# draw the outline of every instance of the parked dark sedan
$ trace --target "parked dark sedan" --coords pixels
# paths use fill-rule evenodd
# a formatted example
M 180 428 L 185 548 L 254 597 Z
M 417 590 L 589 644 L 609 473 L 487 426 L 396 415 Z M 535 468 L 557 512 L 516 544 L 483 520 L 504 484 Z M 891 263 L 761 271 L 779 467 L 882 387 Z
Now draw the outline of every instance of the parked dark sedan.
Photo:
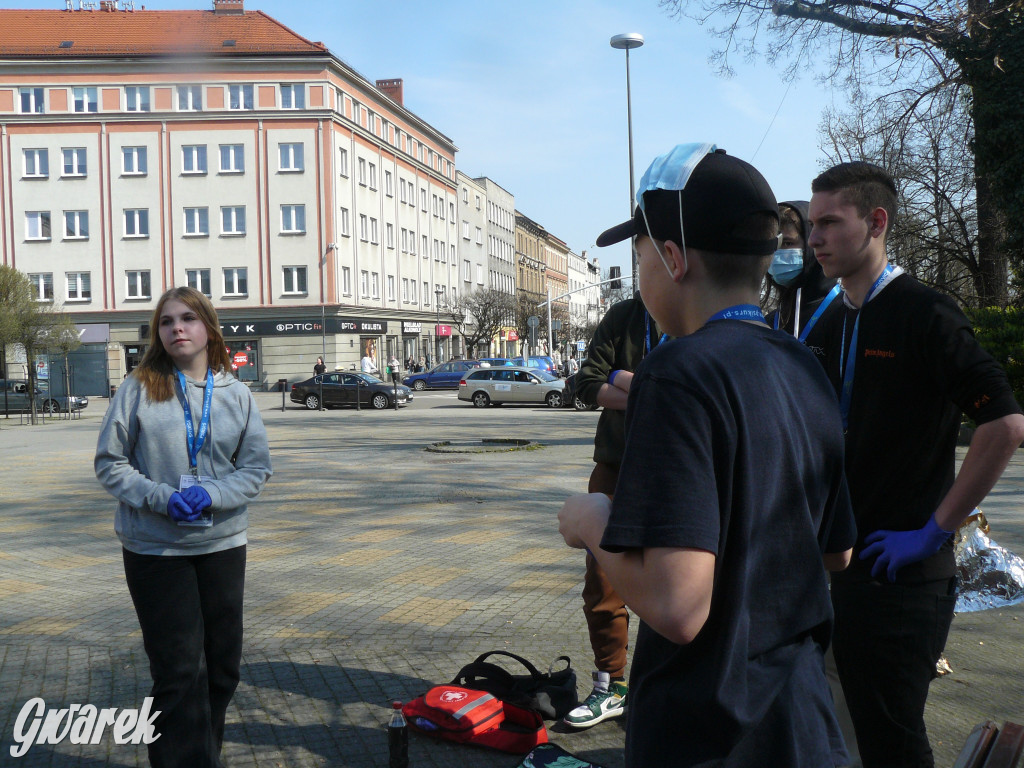
M 299 383 L 292 385 L 290 398 L 292 402 L 303 404 L 309 409 L 314 410 L 320 408 L 321 382 L 324 408 L 348 406 L 355 407 L 358 392 L 358 402 L 360 406 L 367 406 L 380 410 L 392 407 L 394 402 L 395 388 L 392 383 L 386 383 L 372 375 L 360 372 L 336 372 L 316 376 Z M 398 402 L 400 406 L 408 404 L 413 398 L 411 390 L 403 385 L 398 385 Z
M 563 405 L 567 407 L 574 407 L 576 411 L 596 410 L 600 406 L 587 404 L 583 400 L 579 398 L 576 392 L 576 379 L 578 374 L 572 374 L 565 380 L 564 395 L 564 401 Z

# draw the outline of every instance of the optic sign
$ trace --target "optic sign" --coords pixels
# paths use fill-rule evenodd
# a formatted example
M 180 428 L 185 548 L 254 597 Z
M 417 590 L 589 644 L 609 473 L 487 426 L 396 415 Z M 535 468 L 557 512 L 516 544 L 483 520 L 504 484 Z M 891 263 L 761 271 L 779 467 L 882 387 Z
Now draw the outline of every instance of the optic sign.
M 281 320 L 237 321 L 226 321 L 220 326 L 224 338 L 305 335 L 348 333 L 386 334 L 388 326 L 387 321 L 346 318 L 328 317 L 325 324 L 319 317 L 314 320 L 293 319 Z

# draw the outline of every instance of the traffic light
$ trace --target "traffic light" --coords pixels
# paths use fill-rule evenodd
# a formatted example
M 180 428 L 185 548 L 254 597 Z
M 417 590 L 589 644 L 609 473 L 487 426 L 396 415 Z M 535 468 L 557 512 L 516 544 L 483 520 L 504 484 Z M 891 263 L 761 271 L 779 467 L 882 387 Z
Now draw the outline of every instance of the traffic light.
M 608 287 L 612 290 L 617 290 L 621 289 L 621 280 L 619 279 L 621 275 L 621 268 L 618 266 L 609 266 L 609 277 L 611 280 Z

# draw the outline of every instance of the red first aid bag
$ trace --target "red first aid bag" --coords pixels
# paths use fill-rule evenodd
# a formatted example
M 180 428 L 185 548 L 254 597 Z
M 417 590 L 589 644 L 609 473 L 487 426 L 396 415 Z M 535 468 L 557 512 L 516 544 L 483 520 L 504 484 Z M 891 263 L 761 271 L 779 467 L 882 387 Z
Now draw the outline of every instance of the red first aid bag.
M 543 720 L 539 714 L 504 702 L 487 692 L 447 684 L 433 687 L 425 694 L 404 705 L 403 712 L 410 726 L 420 732 L 454 742 L 476 744 L 515 754 L 524 754 L 539 744 L 548 742 Z

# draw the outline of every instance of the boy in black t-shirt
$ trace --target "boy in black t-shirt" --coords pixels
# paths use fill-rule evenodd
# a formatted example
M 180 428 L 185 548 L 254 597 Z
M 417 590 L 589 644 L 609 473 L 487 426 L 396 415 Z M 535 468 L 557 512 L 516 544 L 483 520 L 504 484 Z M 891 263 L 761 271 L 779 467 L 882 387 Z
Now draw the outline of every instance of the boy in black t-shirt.
M 636 216 L 599 237 L 599 246 L 637 236 L 640 291 L 651 315 L 665 333 L 680 337 L 657 346 L 645 359 L 631 384 L 626 416 L 626 446 L 613 502 L 600 493 L 570 497 L 559 514 L 561 533 L 569 546 L 589 549 L 641 624 L 630 677 L 630 706 L 627 712 L 626 763 L 632 768 L 706 765 L 815 767 L 844 765 L 847 757 L 836 724 L 822 659 L 832 628 L 824 561 L 831 568 L 845 568 L 855 536 L 843 468 L 843 442 L 834 395 L 812 354 L 790 336 L 769 329 L 756 305 L 763 275 L 778 241 L 778 207 L 769 186 L 752 165 L 704 147 L 679 147 L 654 162 L 641 181 Z
M 923 717 L 928 688 L 952 619 L 955 601 L 954 558 L 950 536 L 992 488 L 1024 436 L 1024 419 L 1003 371 L 975 340 L 970 324 L 953 302 L 888 264 L 885 240 L 897 206 L 896 186 L 885 170 L 864 161 L 835 165 L 813 181 L 809 213 L 812 229 L 809 242 L 827 277 L 842 279 L 843 301 L 834 303 L 808 338 L 838 394 L 846 433 L 846 471 L 859 533 L 851 568 L 833 577 L 831 595 L 835 611 L 834 654 L 865 767 L 929 768 L 934 764 Z M 962 410 L 979 424 L 955 481 L 955 446 Z

